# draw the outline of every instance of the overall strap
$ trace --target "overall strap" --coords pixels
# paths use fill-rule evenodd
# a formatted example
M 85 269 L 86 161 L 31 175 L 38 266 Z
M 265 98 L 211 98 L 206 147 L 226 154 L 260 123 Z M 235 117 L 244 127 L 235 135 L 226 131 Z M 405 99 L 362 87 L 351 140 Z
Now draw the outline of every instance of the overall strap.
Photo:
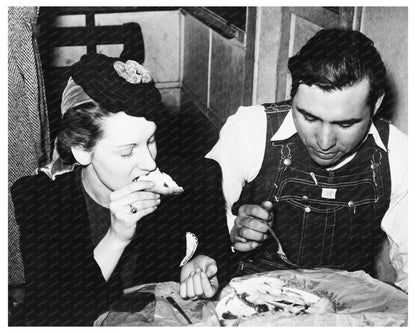
M 267 129 L 266 146 L 270 140 L 273 135 L 277 132 L 284 120 L 287 114 L 291 109 L 291 105 L 290 100 L 280 102 L 276 103 L 269 103 L 263 104 L 267 117 Z
M 267 120 L 267 130 L 265 148 L 265 152 L 261 169 L 258 177 L 263 179 L 262 183 L 264 187 L 264 191 L 268 195 L 262 200 L 271 200 L 274 192 L 273 180 L 280 176 L 283 165 L 282 163 L 284 156 L 283 147 L 279 144 L 276 145 L 275 142 L 271 142 L 271 138 L 280 128 L 289 111 L 291 110 L 291 104 L 289 100 L 277 103 L 269 104 L 264 104 Z
M 382 141 L 386 148 L 388 148 L 389 132 L 389 126 L 391 122 L 387 120 L 383 119 L 379 119 L 374 122 L 374 123 L 380 135 Z
M 373 154 L 372 160 L 375 164 L 381 168 L 382 177 L 381 180 L 381 184 L 380 184 L 383 188 L 386 196 L 384 200 L 390 201 L 391 191 L 391 177 L 389 157 L 388 151 L 388 147 L 390 128 L 390 122 L 384 119 L 380 119 L 374 122 L 374 123 L 377 130 L 383 143 L 387 150 L 387 152 L 377 146 L 378 153 Z
M 267 127 L 265 147 L 265 151 L 262 164 L 259 173 L 255 179 L 249 183 L 246 183 L 240 195 L 239 200 L 232 205 L 232 212 L 236 216 L 239 208 L 242 204 L 257 204 L 265 200 L 269 200 L 269 196 L 268 193 L 273 193 L 273 180 L 279 168 L 281 161 L 281 147 L 274 147 L 270 139 L 280 127 L 291 108 L 291 104 L 286 101 L 284 102 L 268 104 L 263 104 L 267 119 Z

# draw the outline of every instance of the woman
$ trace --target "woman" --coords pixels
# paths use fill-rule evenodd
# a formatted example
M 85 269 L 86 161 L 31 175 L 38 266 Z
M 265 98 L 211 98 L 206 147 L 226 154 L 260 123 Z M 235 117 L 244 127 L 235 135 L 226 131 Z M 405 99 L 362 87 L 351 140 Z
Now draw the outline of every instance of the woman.
M 221 191 L 207 203 L 204 189 L 210 187 L 220 188 L 221 175 L 217 166 L 206 160 L 198 161 L 198 169 L 202 175 L 180 195 L 168 196 L 170 190 L 157 190 L 153 182 L 139 179 L 156 169 L 156 126 L 166 115 L 159 93 L 151 79 L 150 73 L 142 66 L 133 61 L 125 62 L 96 53 L 85 55 L 71 67 L 69 80 L 62 99 L 63 118 L 62 127 L 57 139 L 57 150 L 65 165 L 77 165 L 72 171 L 59 175 L 42 173 L 21 179 L 13 186 L 12 191 L 17 221 L 21 229 L 21 242 L 25 271 L 26 288 L 25 303 L 27 325 L 88 325 L 119 299 L 123 288 L 144 283 L 173 280 L 179 281 L 180 265 L 182 263 L 182 297 L 202 296 L 211 297 L 228 279 L 227 268 L 230 248 L 223 207 Z M 187 169 L 181 168 L 179 162 L 169 172 L 178 183 L 189 176 L 191 163 L 186 162 Z M 198 246 L 192 260 L 190 254 L 185 258 L 187 237 L 198 237 Z

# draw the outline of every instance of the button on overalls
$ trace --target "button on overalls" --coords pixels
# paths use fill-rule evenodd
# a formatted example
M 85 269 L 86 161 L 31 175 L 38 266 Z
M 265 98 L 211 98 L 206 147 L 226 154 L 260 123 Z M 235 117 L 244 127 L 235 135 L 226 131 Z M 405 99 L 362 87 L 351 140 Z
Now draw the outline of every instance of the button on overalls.
M 280 241 L 284 252 L 292 265 L 286 263 L 277 252 L 277 242 L 270 236 L 260 247 L 250 252 L 240 254 L 240 263 L 237 275 L 281 269 L 329 267 L 351 271 L 363 270 L 374 276 L 373 264 L 375 255 L 385 235 L 380 226 L 382 218 L 389 206 L 391 187 L 390 172 L 387 153 L 377 145 L 371 135 L 363 144 L 351 162 L 336 170 L 329 171 L 319 166 L 312 160 L 297 133 L 284 141 L 270 141 L 290 109 L 290 105 L 273 104 L 264 106 L 267 117 L 267 137 L 264 161 L 258 176 L 244 187 L 240 198 L 233 206 L 233 213 L 237 215 L 238 208 L 243 204 L 259 204 L 266 199 L 273 203 L 273 214 L 274 218 L 273 229 Z M 378 121 L 376 126 L 386 146 L 388 135 L 388 122 Z

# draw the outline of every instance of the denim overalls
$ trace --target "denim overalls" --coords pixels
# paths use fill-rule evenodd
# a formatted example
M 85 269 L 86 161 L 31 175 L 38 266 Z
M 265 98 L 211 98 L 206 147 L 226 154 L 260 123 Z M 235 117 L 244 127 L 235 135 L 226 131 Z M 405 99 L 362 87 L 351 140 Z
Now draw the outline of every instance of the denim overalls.
M 287 257 L 295 266 L 286 264 L 277 253 L 277 242 L 270 236 L 260 247 L 250 252 L 240 254 L 240 262 L 237 275 L 281 269 L 329 267 L 351 271 L 363 270 L 374 276 L 373 259 L 385 235 L 380 227 L 382 218 L 389 206 L 391 189 L 390 171 L 387 152 L 378 146 L 371 135 L 363 144 L 352 161 L 337 170 L 329 171 L 319 166 L 312 160 L 297 133 L 285 141 L 269 141 L 278 129 L 292 106 L 286 104 L 266 104 L 265 109 L 267 116 L 267 127 L 266 148 L 263 164 L 257 177 L 245 186 L 239 199 L 233 206 L 233 213 L 237 215 L 238 208 L 243 204 L 258 204 L 265 200 L 273 201 L 273 214 L 274 218 L 273 229 L 278 238 Z M 389 132 L 387 121 L 377 121 L 376 126 L 386 147 Z

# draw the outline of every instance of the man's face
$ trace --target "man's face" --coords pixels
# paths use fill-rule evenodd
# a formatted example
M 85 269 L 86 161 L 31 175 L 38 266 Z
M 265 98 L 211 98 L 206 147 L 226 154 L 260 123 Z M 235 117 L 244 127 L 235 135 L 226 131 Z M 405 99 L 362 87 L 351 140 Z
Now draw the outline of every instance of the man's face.
M 293 117 L 297 131 L 311 158 L 319 165 L 326 167 L 330 167 L 342 161 L 343 159 L 356 151 L 368 132 L 369 127 L 373 110 L 368 106 L 367 101 L 370 86 L 368 80 L 365 79 L 351 87 L 346 87 L 341 90 L 336 90 L 328 92 L 322 90 L 316 86 L 308 86 L 304 84 L 300 84 L 297 92 L 292 101 Z
M 116 190 L 130 183 L 137 177 L 147 174 L 156 169 L 156 165 L 155 160 L 157 152 L 155 137 L 156 126 L 154 122 L 147 121 L 145 118 L 129 116 L 123 112 L 119 112 L 104 119 L 102 124 L 103 128 L 103 137 L 98 142 L 92 152 L 92 157 L 90 165 L 88 167 L 88 171 L 95 184 L 101 187 L 102 185 L 111 191 Z

